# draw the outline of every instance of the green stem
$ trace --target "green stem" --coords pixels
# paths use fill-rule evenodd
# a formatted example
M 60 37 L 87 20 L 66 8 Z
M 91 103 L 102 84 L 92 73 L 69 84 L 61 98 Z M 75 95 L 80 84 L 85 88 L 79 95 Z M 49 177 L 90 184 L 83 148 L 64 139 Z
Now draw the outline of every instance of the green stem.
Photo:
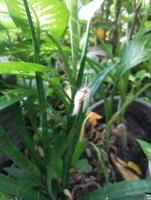
M 131 40 L 136 26 L 137 24 L 138 19 L 137 18 L 139 11 L 141 7 L 141 5 L 140 3 L 138 7 L 137 8 L 136 1 L 137 0 L 133 0 L 133 9 L 134 15 L 132 24 L 129 35 L 128 40 Z
M 81 60 L 80 58 L 79 70 L 76 83 L 76 88 L 79 88 L 81 86 L 83 77 L 84 70 L 86 58 L 86 55 L 88 43 L 88 38 L 89 34 L 90 24 L 91 21 L 88 21 L 86 28 L 85 38 L 84 47 L 83 45 Z
M 109 182 L 109 175 L 103 160 L 102 152 L 100 150 L 94 143 L 90 142 L 90 143 L 95 150 L 97 154 L 99 163 L 101 168 L 103 171 L 105 178 L 106 184 L 110 183 Z
M 114 29 L 112 41 L 113 45 L 113 55 L 116 55 L 117 48 L 119 43 L 118 44 L 119 40 L 119 27 L 120 21 L 121 7 L 121 0 L 117 0 L 116 2 L 115 9 L 115 14 Z
M 84 117 L 84 113 L 82 113 L 82 107 L 81 110 L 78 115 L 79 116 L 77 116 L 73 119 L 74 121 L 73 125 L 67 137 L 68 139 L 70 136 L 70 142 L 65 153 L 64 158 L 63 175 L 63 188 L 66 188 L 68 186 L 69 172 L 71 166 L 72 160 L 72 159 L 76 145 L 78 141 L 80 136 L 80 132 L 82 125 Z
M 69 25 L 70 35 L 71 43 L 72 59 L 73 74 L 76 75 L 77 68 L 77 64 L 79 59 L 78 53 L 79 49 L 79 29 L 78 25 L 79 27 L 78 16 L 78 5 L 77 0 L 66 0 L 66 4 L 70 14 Z
M 121 114 L 125 112 L 126 109 L 135 99 L 137 97 L 144 91 L 148 88 L 151 87 L 151 83 L 150 83 L 146 85 L 142 88 L 135 94 L 133 95 L 132 93 L 125 102 L 117 112 L 115 113 L 106 126 L 104 133 L 104 147 L 108 152 L 109 148 L 109 140 L 110 138 L 112 125 L 116 122 Z
M 39 101 L 41 121 L 42 131 L 42 143 L 44 148 L 45 154 L 45 160 L 47 164 L 49 160 L 49 145 L 48 140 L 49 142 L 48 131 L 47 116 L 47 112 L 46 103 L 44 89 L 43 83 L 42 74 L 41 72 L 36 72 L 36 79 L 37 89 Z
M 68 64 L 68 63 L 65 53 L 64 55 L 64 51 L 62 49 L 60 44 L 49 34 L 47 34 L 51 40 L 55 43 L 58 49 L 64 63 L 65 71 L 66 69 L 69 79 L 70 85 L 75 85 L 75 79 L 73 77 L 73 70 L 71 70 Z
M 39 53 L 39 44 L 38 46 L 39 42 L 38 43 L 37 39 L 33 23 L 31 15 L 28 4 L 27 0 L 23 0 L 24 5 L 26 13 L 28 20 L 30 30 L 32 39 L 33 47 L 34 57 L 34 61 L 35 63 L 39 63 L 40 62 Z

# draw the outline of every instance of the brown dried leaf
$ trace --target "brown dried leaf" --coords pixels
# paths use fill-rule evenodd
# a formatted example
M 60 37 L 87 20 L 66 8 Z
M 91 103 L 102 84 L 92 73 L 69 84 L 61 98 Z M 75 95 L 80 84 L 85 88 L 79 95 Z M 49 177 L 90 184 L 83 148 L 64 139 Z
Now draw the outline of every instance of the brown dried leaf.
M 110 154 L 111 159 L 115 167 L 121 176 L 125 181 L 134 180 L 139 180 L 139 177 L 134 173 L 127 168 L 127 163 L 119 158 L 112 154 Z
M 98 120 L 102 119 L 102 116 L 94 112 L 87 112 L 86 115 L 88 119 L 88 123 L 92 124 L 90 125 L 94 127 L 94 125 L 95 127 L 98 122 Z

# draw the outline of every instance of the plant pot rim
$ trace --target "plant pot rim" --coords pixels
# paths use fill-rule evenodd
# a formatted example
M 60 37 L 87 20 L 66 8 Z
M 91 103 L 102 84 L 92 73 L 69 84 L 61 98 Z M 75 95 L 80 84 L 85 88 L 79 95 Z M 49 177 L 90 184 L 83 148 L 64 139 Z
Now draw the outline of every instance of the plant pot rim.
M 128 107 L 128 108 L 136 104 L 144 107 L 144 110 L 146 108 L 147 110 L 148 108 L 151 113 L 151 103 L 148 103 L 139 98 L 136 98 Z M 104 103 L 104 100 L 100 100 L 94 103 L 94 104 L 90 106 L 88 110 L 91 111 L 92 111 L 96 108 Z M 119 101 L 120 97 L 118 96 L 117 95 L 114 99 L 115 101 Z

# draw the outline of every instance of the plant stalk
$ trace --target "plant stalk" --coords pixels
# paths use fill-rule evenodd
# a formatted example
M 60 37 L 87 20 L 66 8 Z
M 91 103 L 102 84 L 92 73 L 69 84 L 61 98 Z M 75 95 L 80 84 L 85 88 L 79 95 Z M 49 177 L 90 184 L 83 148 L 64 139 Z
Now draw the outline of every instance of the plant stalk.
M 27 0 L 23 0 L 24 5 L 28 21 L 31 34 L 32 41 L 33 45 L 34 61 L 35 63 L 39 63 L 40 61 L 39 53 L 40 49 L 39 48 L 39 44 L 38 46 L 39 42 L 38 43 L 37 39 L 34 26 L 33 23 L 30 11 Z

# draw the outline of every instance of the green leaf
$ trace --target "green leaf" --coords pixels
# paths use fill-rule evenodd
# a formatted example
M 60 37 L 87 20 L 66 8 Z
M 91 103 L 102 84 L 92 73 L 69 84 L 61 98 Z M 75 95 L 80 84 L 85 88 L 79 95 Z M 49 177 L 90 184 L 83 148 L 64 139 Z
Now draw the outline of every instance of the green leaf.
M 41 37 L 45 38 L 44 32 L 47 32 L 57 39 L 61 37 L 65 30 L 67 26 L 68 18 L 68 13 L 66 8 L 63 3 L 59 0 L 31 0 L 29 3 L 30 10 L 34 24 L 35 30 L 39 31 L 40 28 Z M 26 15 L 25 9 L 22 0 L 5 0 L 7 6 L 9 11 L 9 13 L 17 27 L 21 28 L 24 31 L 29 33 L 28 21 Z
M 12 160 L 21 168 L 26 172 L 31 175 L 37 177 L 37 181 L 38 181 L 39 175 L 39 170 L 29 159 L 25 157 L 11 141 L 6 134 L 4 130 L 0 127 L 0 151 L 4 154 L 9 158 Z
M 130 69 L 145 61 L 150 60 L 151 46 L 150 37 L 146 36 L 141 36 L 133 39 L 126 44 L 121 56 L 120 74 L 122 76 Z
M 3 175 L 0 175 L 0 192 L 2 192 L 10 194 L 21 198 L 25 200 L 48 200 L 48 198 L 43 194 L 38 191 L 32 190 L 25 187 L 21 184 L 15 180 L 14 180 Z
M 80 172 L 90 173 L 92 170 L 92 166 L 90 165 L 89 164 L 87 160 L 86 159 L 82 159 L 78 161 L 77 162 L 75 166 L 75 169 Z
M 64 4 L 59 0 L 30 0 L 31 4 L 38 18 L 40 25 L 40 29 L 41 33 L 46 33 L 46 32 L 52 36 L 53 38 L 58 39 L 62 36 L 67 26 L 68 20 L 68 12 Z M 42 38 L 45 35 L 41 35 Z
M 1 192 L 0 193 L 0 200 L 10 200 L 11 198 L 11 196 L 5 193 Z
M 63 163 L 62 159 L 60 158 L 59 158 L 56 163 L 56 165 L 55 169 L 53 173 L 53 178 L 57 179 L 61 179 L 62 177 Z
M 3 93 L 2 97 L 1 95 L 0 98 L 0 110 L 4 109 L 13 104 L 21 100 L 25 97 L 27 97 L 33 93 L 32 90 L 30 90 L 26 88 L 14 88 L 16 89 L 7 90 L 9 89 L 1 91 L 1 93 Z
M 12 166 L 8 167 L 5 167 L 4 170 L 12 177 L 18 180 L 18 182 L 19 182 L 26 187 L 27 190 L 27 188 L 30 189 L 28 188 L 38 187 L 40 186 L 40 182 L 37 182 L 35 178 L 36 177 L 31 177 L 29 174 L 25 173 L 24 172 L 22 169 Z
M 147 158 L 151 161 L 151 144 L 142 140 L 138 139 L 137 140 L 137 141 L 141 147 L 145 154 Z
M 79 50 L 79 22 L 77 12 L 78 14 L 78 4 L 76 0 L 65 0 L 67 8 L 68 8 L 70 15 L 69 21 L 69 25 L 70 29 L 69 28 L 70 34 L 71 45 L 72 57 L 72 64 L 73 70 L 77 71 L 76 70 L 77 64 L 79 58 L 78 54 Z
M 21 139 L 25 146 L 28 150 L 32 160 L 34 160 L 38 167 L 43 171 L 47 170 L 46 169 L 44 162 L 40 159 L 39 154 L 36 152 L 35 147 L 33 141 L 33 139 L 25 124 L 21 110 L 21 108 L 19 104 L 13 104 L 15 105 L 11 106 L 11 110 L 13 114 L 14 119 L 16 123 L 16 127 L 18 131 L 17 132 L 18 135 Z M 34 100 L 33 101 L 34 103 Z
M 28 22 L 26 16 L 25 10 L 23 4 L 24 3 L 20 0 L 5 0 L 5 2 L 7 6 L 9 14 L 12 18 L 15 24 L 18 28 L 22 28 L 23 32 L 25 32 L 23 31 L 29 32 L 28 27 Z
M 72 164 L 70 164 L 74 167 L 79 159 L 84 149 L 86 141 L 82 140 L 84 141 L 79 141 L 76 146 L 72 159 Z
M 90 84 L 89 88 L 90 90 L 87 97 L 85 102 L 84 103 L 84 110 L 87 109 L 88 106 L 91 99 L 92 97 L 93 99 L 93 97 L 100 86 L 104 80 L 113 69 L 116 65 L 111 64 L 104 69 L 99 72 L 93 79 Z
M 42 72 L 46 72 L 50 70 L 46 67 L 45 66 L 33 63 L 21 62 L 6 62 L 4 63 L 0 63 L 0 74 L 12 74 L 21 75 L 34 76 L 36 71 Z
M 141 180 L 137 181 L 130 181 L 120 182 L 106 186 L 102 188 L 96 190 L 85 195 L 84 197 L 80 198 L 80 200 L 124 200 L 133 200 L 137 199 L 142 200 L 140 199 L 145 199 L 145 193 L 150 193 L 151 189 L 151 180 Z

